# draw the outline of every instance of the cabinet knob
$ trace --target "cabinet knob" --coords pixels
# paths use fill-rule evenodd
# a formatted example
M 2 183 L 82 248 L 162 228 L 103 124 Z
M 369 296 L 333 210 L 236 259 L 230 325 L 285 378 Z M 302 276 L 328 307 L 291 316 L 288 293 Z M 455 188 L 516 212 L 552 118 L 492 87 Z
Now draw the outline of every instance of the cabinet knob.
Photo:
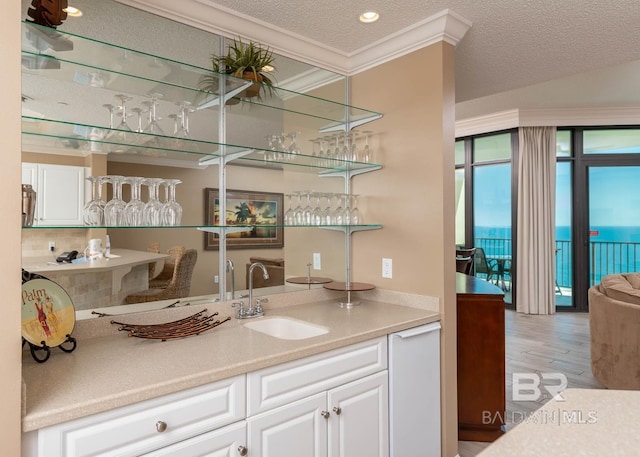
M 341 413 L 341 408 L 339 407 L 335 407 L 334 406 L 333 411 L 336 415 L 340 415 Z
M 246 456 L 248 451 L 246 447 L 241 445 L 241 446 L 238 447 L 238 452 L 240 456 Z
M 323 418 L 328 419 L 330 416 L 330 412 L 326 411 L 323 411 L 320 413 Z
M 158 432 L 162 432 L 166 431 L 167 427 L 167 424 L 163 421 L 157 421 L 156 424 L 156 428 Z

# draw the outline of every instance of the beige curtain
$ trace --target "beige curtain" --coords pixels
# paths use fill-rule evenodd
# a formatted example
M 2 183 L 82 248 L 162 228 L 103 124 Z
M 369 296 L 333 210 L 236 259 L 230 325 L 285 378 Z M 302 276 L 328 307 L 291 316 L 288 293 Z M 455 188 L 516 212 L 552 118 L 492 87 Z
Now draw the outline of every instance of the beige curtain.
M 525 127 L 519 129 L 518 205 L 517 258 L 517 286 L 516 293 L 517 311 L 529 314 L 555 314 L 555 212 L 556 152 L 556 127 Z

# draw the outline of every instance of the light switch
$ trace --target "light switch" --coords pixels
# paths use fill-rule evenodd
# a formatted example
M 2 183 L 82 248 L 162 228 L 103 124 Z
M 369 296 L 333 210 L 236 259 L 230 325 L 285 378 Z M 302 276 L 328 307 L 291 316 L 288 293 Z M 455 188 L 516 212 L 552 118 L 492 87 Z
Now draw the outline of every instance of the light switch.
M 316 270 L 321 270 L 321 254 L 319 253 L 313 253 L 313 269 Z

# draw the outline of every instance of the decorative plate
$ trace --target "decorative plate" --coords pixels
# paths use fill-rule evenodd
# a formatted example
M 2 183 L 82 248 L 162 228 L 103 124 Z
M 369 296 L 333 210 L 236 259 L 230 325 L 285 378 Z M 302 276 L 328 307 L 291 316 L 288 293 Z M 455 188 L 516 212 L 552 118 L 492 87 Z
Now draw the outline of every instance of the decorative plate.
M 26 278 L 23 271 L 22 298 L 22 337 L 34 346 L 40 346 L 44 343 L 49 347 L 55 347 L 65 342 L 74 329 L 75 323 L 75 309 L 71 299 L 65 290 L 58 284 L 39 275 L 27 274 Z

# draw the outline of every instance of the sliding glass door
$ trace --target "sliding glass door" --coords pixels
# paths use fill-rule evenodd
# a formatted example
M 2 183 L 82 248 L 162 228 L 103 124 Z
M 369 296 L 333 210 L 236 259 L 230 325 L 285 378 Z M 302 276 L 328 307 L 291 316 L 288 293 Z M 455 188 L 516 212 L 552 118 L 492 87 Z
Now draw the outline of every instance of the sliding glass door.
M 589 286 L 600 283 L 601 278 L 608 274 L 640 271 L 640 194 L 637 190 L 640 179 L 640 166 L 589 166 L 588 171 L 589 205 L 588 209 L 589 221 Z

